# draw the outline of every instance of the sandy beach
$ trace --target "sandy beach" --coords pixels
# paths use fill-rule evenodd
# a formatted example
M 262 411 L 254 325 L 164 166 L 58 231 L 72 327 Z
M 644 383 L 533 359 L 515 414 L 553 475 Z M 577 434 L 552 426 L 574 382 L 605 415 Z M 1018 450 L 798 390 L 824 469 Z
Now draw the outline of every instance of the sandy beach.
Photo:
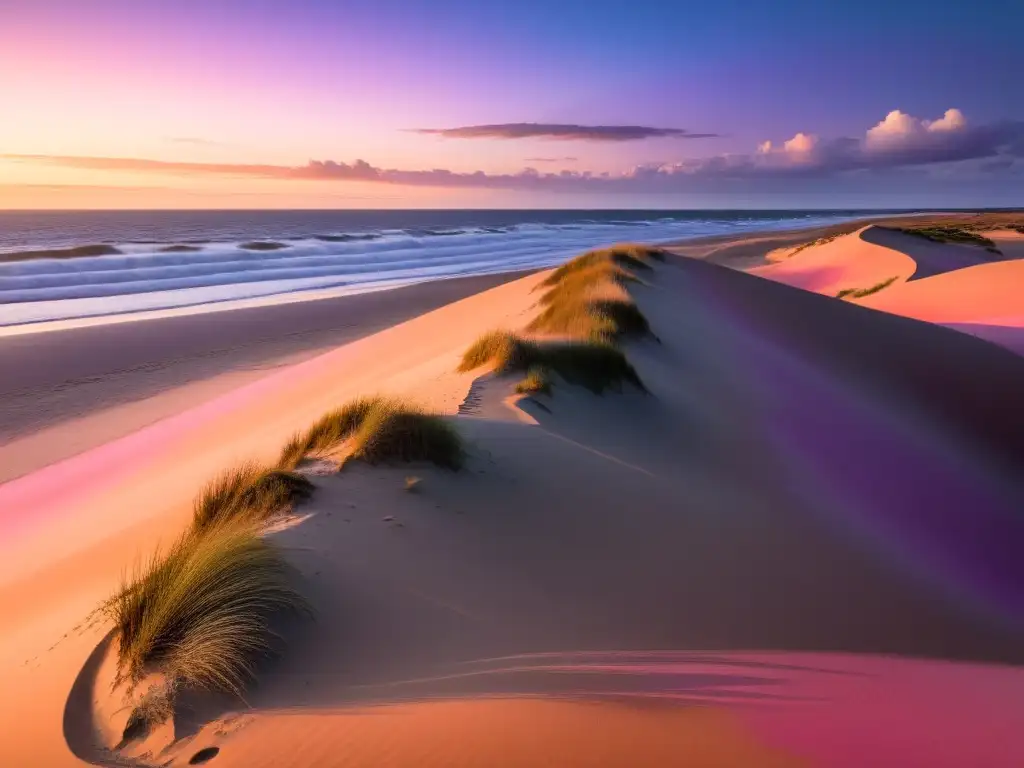
M 0 420 L 0 718 L 12 727 L 0 738 L 0 766 L 218 766 L 713 766 L 1012 765 L 1024 763 L 1024 741 L 1014 719 L 1024 704 L 1024 411 L 1018 406 L 1024 386 L 1024 236 L 995 218 L 927 217 L 690 241 L 605 265 L 613 281 L 587 288 L 586 299 L 624 303 L 645 322 L 612 339 L 636 375 L 595 394 L 550 361 L 551 391 L 517 392 L 524 374 L 465 364 L 464 352 L 487 330 L 514 331 L 556 360 L 560 344 L 588 344 L 574 325 L 538 325 L 545 290 L 577 301 L 572 274 L 547 271 L 441 281 L 353 297 L 0 338 L 3 384 Z M 140 734 L 125 736 L 140 696 L 117 680 L 119 637 L 100 605 L 145 558 L 189 527 L 197 494 L 216 475 L 247 460 L 272 464 L 291 437 L 355 397 L 396 396 L 443 417 L 465 452 L 459 469 L 310 451 L 291 467 L 312 485 L 309 495 L 262 521 L 259 534 L 281 552 L 312 614 L 282 622 L 279 657 L 261 662 L 244 698 L 184 689 L 170 714 Z M 976 226 L 993 246 L 936 240 L 890 228 L 934 225 Z

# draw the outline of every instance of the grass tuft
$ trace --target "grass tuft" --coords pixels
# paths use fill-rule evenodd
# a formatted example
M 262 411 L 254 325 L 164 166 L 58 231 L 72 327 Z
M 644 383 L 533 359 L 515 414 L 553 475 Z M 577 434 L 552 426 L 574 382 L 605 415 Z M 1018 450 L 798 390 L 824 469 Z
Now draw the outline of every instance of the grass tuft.
M 455 470 L 462 464 L 462 441 L 453 427 L 444 419 L 397 400 L 378 397 L 357 399 L 325 415 L 304 433 L 295 436 L 283 449 L 279 462 L 280 466 L 294 468 L 306 456 L 324 455 L 351 439 L 350 456 L 373 463 L 391 460 L 405 461 L 424 460 Z
M 308 609 L 305 602 L 289 583 L 289 569 L 275 547 L 255 534 L 249 525 L 227 524 L 183 535 L 163 558 L 155 556 L 143 568 L 136 572 L 104 607 L 113 620 L 118 636 L 118 680 L 136 684 L 152 671 L 162 671 L 172 688 L 183 686 L 227 691 L 240 696 L 260 659 L 270 655 L 276 637 L 270 625 L 278 613 Z
M 598 394 L 603 393 L 606 389 L 620 390 L 623 382 L 631 384 L 644 392 L 647 390 L 635 370 L 621 351 L 607 344 L 591 341 L 556 343 L 543 346 L 545 364 L 568 382 L 582 386 Z
M 511 332 L 505 331 L 491 331 L 478 338 L 464 354 L 458 369 L 459 372 L 466 372 L 490 364 L 500 373 L 526 369 L 539 360 L 539 352 L 535 343 L 526 340 Z
M 303 433 L 296 434 L 282 450 L 278 463 L 283 469 L 294 469 L 306 456 L 318 456 L 330 451 L 354 434 L 372 410 L 384 405 L 385 401 L 378 397 L 355 399 L 344 406 L 328 413 L 323 416 Z
M 957 243 L 982 246 L 991 249 L 995 249 L 995 242 L 988 238 L 966 228 L 953 226 L 931 226 L 929 227 L 915 227 L 901 228 L 902 232 L 940 243 Z M 997 248 L 995 252 L 999 252 Z
M 581 299 L 573 301 L 561 301 L 550 305 L 527 326 L 527 330 L 556 334 L 565 334 L 578 338 L 609 341 L 626 336 L 642 336 L 650 333 L 649 322 L 632 300 L 606 298 L 602 299 Z
M 200 531 L 229 521 L 242 520 L 256 525 L 274 514 L 310 496 L 313 488 L 312 484 L 303 477 L 287 470 L 266 468 L 253 464 L 245 464 L 240 467 L 226 472 L 208 484 L 194 502 L 193 513 L 193 529 Z
M 590 251 L 565 263 L 556 269 L 540 284 L 548 287 L 553 286 L 581 272 L 599 267 L 615 266 L 625 270 L 634 269 L 643 271 L 652 269 L 647 259 L 664 261 L 665 257 L 664 253 L 656 249 L 639 246 L 616 246 L 609 248 Z
M 836 295 L 839 299 L 852 298 L 860 298 L 874 294 L 884 289 L 894 283 L 898 278 L 898 276 L 893 276 L 870 287 L 862 289 L 855 289 L 853 288 L 840 290 Z
M 592 339 L 562 342 L 537 342 L 527 341 L 510 332 L 498 332 L 482 338 L 464 355 L 464 366 L 470 357 L 474 368 L 491 362 L 499 373 L 525 372 L 534 367 L 541 367 L 558 374 L 570 383 L 581 385 L 597 393 L 621 387 L 622 382 L 630 383 L 642 390 L 646 389 L 635 370 L 622 352 L 604 341 Z M 504 350 L 524 348 L 529 350 L 528 354 L 504 355 Z M 489 337 L 499 335 L 507 338 L 500 345 L 485 342 Z M 489 350 L 495 353 L 493 357 L 487 357 L 484 352 Z
M 417 461 L 427 461 L 447 469 L 458 470 L 464 461 L 464 451 L 461 438 L 455 428 L 445 419 L 437 415 L 426 413 L 396 401 L 381 404 L 370 411 L 354 435 L 351 457 L 372 464 L 396 461 L 408 462 Z
M 546 394 L 550 395 L 552 386 L 551 377 L 548 369 L 545 366 L 535 365 L 528 370 L 524 379 L 517 384 L 515 390 L 517 393 L 530 395 L 539 394 Z

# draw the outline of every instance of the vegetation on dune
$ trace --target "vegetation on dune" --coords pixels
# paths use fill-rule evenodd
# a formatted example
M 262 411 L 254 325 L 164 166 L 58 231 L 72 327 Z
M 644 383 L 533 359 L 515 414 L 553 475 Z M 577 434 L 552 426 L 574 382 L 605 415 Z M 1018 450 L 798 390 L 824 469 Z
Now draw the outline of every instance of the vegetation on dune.
M 852 298 L 860 298 L 874 294 L 884 289 L 894 283 L 898 278 L 898 276 L 893 276 L 874 285 L 867 288 L 859 289 L 852 288 L 840 290 L 836 295 L 839 299 Z
M 378 397 L 354 399 L 342 407 L 329 412 L 323 416 L 303 433 L 296 434 L 283 448 L 278 461 L 279 466 L 286 469 L 294 469 L 304 458 L 321 456 L 331 451 L 355 433 L 372 410 L 386 406 L 385 400 Z
M 527 372 L 532 368 L 539 367 L 558 374 L 568 382 L 578 384 L 598 393 L 610 388 L 618 388 L 622 382 L 630 383 L 641 389 L 645 389 L 637 373 L 620 350 L 601 340 L 590 340 L 555 342 L 528 341 L 510 332 L 491 332 L 480 339 L 464 354 L 462 370 L 469 370 L 489 364 L 501 373 Z
M 840 231 L 830 235 L 824 236 L 819 238 L 799 245 L 792 249 L 786 257 L 789 258 L 808 248 L 815 247 L 827 244 L 844 235 L 850 233 L 846 231 Z
M 545 333 L 569 335 L 578 338 L 610 341 L 624 336 L 642 336 L 651 332 L 647 319 L 632 300 L 620 299 L 589 299 L 581 296 L 576 299 L 556 302 L 550 305 L 527 326 L 527 330 Z
M 254 241 L 240 244 L 237 248 L 253 251 L 270 251 L 283 249 L 289 247 L 288 244 L 272 241 Z
M 486 333 L 477 339 L 464 353 L 458 372 L 467 372 L 486 365 L 491 365 L 500 373 L 524 370 L 542 360 L 537 343 L 526 340 L 512 332 L 499 330 Z
M 254 464 L 247 464 L 226 472 L 207 485 L 194 502 L 193 513 L 193 528 L 197 531 L 232 520 L 243 520 L 253 523 L 260 523 L 276 513 L 312 495 L 313 486 L 306 478 L 285 469 L 260 467 Z
M 417 461 L 426 461 L 450 470 L 459 470 L 465 457 L 461 438 L 456 429 L 443 417 L 423 412 L 397 402 L 386 402 L 371 410 L 367 415 L 353 437 L 351 457 L 372 464 L 396 461 L 408 462 Z
M 549 288 L 540 298 L 538 303 L 545 306 L 574 298 L 591 291 L 597 286 L 612 285 L 625 289 L 629 284 L 641 282 L 638 277 L 626 269 L 610 262 L 603 262 L 568 274 L 551 284 L 550 277 L 534 289 Z
M 539 394 L 550 394 L 552 385 L 549 371 L 546 367 L 539 365 L 535 365 L 528 369 L 524 378 L 516 386 L 515 390 L 517 393 L 530 395 Z
M 270 654 L 275 638 L 271 623 L 278 613 L 308 610 L 305 601 L 289 584 L 289 568 L 275 547 L 255 534 L 249 525 L 226 524 L 184 534 L 162 558 L 156 557 L 131 577 L 104 607 L 114 622 L 118 638 L 118 680 L 136 684 L 151 672 L 163 672 L 172 690 L 180 686 L 222 690 L 240 695 L 260 659 Z
M 625 269 L 650 270 L 651 266 L 646 262 L 651 259 L 659 261 L 665 261 L 665 253 L 658 249 L 641 246 L 625 245 L 590 251 L 565 263 L 556 269 L 543 281 L 542 286 L 548 287 L 556 285 L 565 279 L 577 273 L 599 267 L 615 266 Z
M 568 382 L 582 386 L 600 395 L 607 389 L 619 390 L 623 382 L 631 384 L 644 392 L 646 388 L 633 367 L 621 351 L 607 344 L 591 341 L 582 342 L 552 343 L 542 346 L 544 364 Z
M 955 243 L 981 246 L 999 253 L 995 246 L 995 242 L 989 238 L 979 234 L 965 227 L 953 226 L 930 226 L 928 227 L 912 227 L 900 228 L 899 231 L 936 242 L 945 243 Z
M 306 457 L 327 454 L 351 439 L 348 453 L 351 457 L 373 463 L 384 461 L 429 461 L 447 468 L 456 469 L 462 464 L 463 452 L 461 440 L 456 430 L 443 418 L 397 400 L 376 397 L 357 399 L 325 415 L 305 432 L 297 435 L 284 447 L 279 460 L 280 466 L 292 469 Z

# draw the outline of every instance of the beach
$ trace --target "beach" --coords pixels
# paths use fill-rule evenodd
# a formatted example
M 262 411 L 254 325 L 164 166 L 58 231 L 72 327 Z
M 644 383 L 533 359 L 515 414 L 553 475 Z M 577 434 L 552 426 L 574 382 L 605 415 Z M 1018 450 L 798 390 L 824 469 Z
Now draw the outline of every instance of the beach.
M 62 320 L 68 327 L 0 336 L 0 526 L 0 717 L 19 726 L 0 739 L 1 765 L 187 765 L 201 757 L 218 766 L 623 765 L 756 766 L 889 764 L 900 753 L 931 767 L 1024 762 L 1024 743 L 1012 719 L 1024 704 L 1024 517 L 1024 412 L 1018 407 L 1024 380 L 1023 236 L 1015 214 L 850 219 L 815 227 L 693 238 L 601 257 L 563 272 L 546 268 L 436 280 L 371 293 L 101 324 Z M 151 553 L 194 525 L 194 500 L 211 478 L 248 460 L 273 466 L 285 444 L 325 414 L 356 398 L 380 395 L 439 414 L 461 442 L 454 465 L 342 455 L 345 444 L 304 452 L 282 469 L 305 477 L 310 493 L 261 522 L 260 536 L 282 553 L 311 612 L 283 623 L 278 658 L 261 663 L 244 699 L 185 690 L 169 716 L 138 736 L 124 736 L 140 695 L 116 679 L 118 638 L 108 615 L 95 611 Z M 605 333 L 619 369 L 607 382 L 562 363 L 559 344 L 590 344 L 579 324 L 593 321 L 579 301 L 615 302 L 626 310 Z M 463 357 L 480 335 L 498 329 L 521 336 L 538 364 L 508 369 Z M 521 386 L 540 366 L 551 390 Z M 958 242 L 934 228 L 968 226 Z

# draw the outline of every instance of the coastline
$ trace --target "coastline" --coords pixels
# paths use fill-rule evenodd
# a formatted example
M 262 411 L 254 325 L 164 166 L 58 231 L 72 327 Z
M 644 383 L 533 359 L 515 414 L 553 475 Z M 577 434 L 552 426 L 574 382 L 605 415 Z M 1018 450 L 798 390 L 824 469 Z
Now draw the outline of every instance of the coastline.
M 448 277 L 363 293 L 315 298 L 285 294 L 276 302 L 257 301 L 255 306 L 226 304 L 198 312 L 190 308 L 105 318 L 60 321 L 0 328 L 0 367 L 8 372 L 0 389 L 0 483 L 80 453 L 261 378 L 282 367 L 292 365 L 447 304 L 536 272 L 532 269 L 464 277 Z M 673 253 L 743 271 L 763 264 L 766 252 L 853 230 L 870 223 L 925 222 L 977 219 L 979 214 L 923 214 L 861 218 L 837 224 L 781 230 L 770 229 L 689 238 L 660 245 Z M 994 222 L 1012 214 L 980 214 Z

